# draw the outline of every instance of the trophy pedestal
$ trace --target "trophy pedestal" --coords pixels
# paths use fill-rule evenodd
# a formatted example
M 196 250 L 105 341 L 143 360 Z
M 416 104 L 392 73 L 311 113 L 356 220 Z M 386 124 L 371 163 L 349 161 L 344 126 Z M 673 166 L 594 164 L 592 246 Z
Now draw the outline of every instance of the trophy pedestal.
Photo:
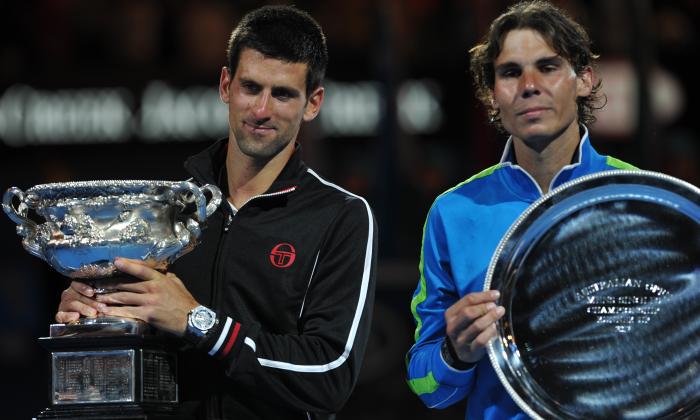
M 164 341 L 148 332 L 148 325 L 140 321 L 98 318 L 97 320 L 85 320 L 80 324 L 52 324 L 50 337 L 41 337 L 39 343 L 51 353 L 51 385 L 49 399 L 52 405 L 37 415 L 37 419 L 150 419 L 175 419 L 178 401 L 176 354 L 166 350 Z
M 173 420 L 178 418 L 170 412 L 165 412 L 160 408 L 146 404 L 125 404 L 114 405 L 110 404 L 94 405 L 89 404 L 85 405 L 66 407 L 49 407 L 36 416 L 36 419 L 55 419 L 68 420 L 72 419 L 89 420 Z

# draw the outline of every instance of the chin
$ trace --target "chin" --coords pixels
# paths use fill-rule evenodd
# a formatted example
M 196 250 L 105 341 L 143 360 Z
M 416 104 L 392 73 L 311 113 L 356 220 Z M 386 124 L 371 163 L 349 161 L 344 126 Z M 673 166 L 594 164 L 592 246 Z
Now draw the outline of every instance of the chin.
M 541 151 L 545 149 L 550 144 L 562 136 L 562 134 L 566 131 L 566 127 L 556 130 L 557 129 L 526 130 L 520 138 L 522 139 L 523 143 L 534 150 Z
M 239 142 L 239 148 L 245 155 L 255 160 L 262 161 L 268 161 L 276 156 L 286 148 L 289 143 L 287 142 L 282 142 L 268 143 L 264 144 L 251 142 Z

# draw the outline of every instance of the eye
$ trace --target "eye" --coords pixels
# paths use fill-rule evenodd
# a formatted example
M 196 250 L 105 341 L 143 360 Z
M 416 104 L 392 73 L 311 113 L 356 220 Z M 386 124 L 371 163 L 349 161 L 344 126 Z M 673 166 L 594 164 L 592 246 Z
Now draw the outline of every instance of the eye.
M 520 69 L 516 67 L 504 67 L 506 68 L 501 68 L 498 72 L 499 77 L 504 78 L 512 78 L 519 77 L 521 73 Z
M 297 92 L 290 89 L 284 88 L 273 88 L 272 92 L 272 96 L 277 99 L 284 102 L 297 97 L 299 96 Z
M 244 92 L 248 94 L 256 94 L 260 92 L 261 90 L 261 86 L 256 83 L 255 83 L 248 81 L 243 81 L 242 83 L 241 81 L 241 86 Z
M 561 58 L 557 57 L 552 57 L 550 58 L 542 59 L 537 62 L 537 66 L 540 72 L 545 73 L 549 73 L 558 71 L 565 63 Z

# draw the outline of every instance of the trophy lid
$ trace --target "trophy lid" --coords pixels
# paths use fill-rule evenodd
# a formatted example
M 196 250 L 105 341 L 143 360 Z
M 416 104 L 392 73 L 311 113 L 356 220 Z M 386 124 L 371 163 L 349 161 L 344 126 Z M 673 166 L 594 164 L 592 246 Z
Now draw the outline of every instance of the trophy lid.
M 26 190 L 26 195 L 33 200 L 50 201 L 59 200 L 67 198 L 83 198 L 145 194 L 159 194 L 162 190 L 180 183 L 181 182 L 158 180 L 93 180 L 91 181 L 82 181 L 40 184 L 32 187 Z
M 488 351 L 491 363 L 504 386 L 517 404 L 532 418 L 590 419 L 595 418 L 689 418 L 700 414 L 700 190 L 685 182 L 659 173 L 643 171 L 608 171 L 580 178 L 555 189 L 530 206 L 514 223 L 501 241 L 492 258 L 484 288 L 501 290 L 500 304 L 506 308 L 506 314 L 497 324 L 497 337 L 489 343 Z

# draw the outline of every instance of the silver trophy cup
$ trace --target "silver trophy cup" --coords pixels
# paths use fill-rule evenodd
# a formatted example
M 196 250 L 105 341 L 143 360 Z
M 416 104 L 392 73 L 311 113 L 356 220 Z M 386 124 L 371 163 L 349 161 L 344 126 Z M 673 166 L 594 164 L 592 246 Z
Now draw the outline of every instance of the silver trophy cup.
M 110 293 L 106 279 L 119 273 L 113 263 L 116 257 L 138 259 L 157 269 L 164 269 L 177 258 L 192 250 L 197 244 L 208 217 L 212 215 L 222 201 L 220 189 L 213 185 L 198 186 L 191 182 L 122 180 L 74 182 L 37 185 L 25 191 L 12 186 L 4 195 L 2 205 L 4 211 L 17 225 L 17 232 L 22 238 L 22 245 L 29 253 L 42 259 L 63 275 L 91 284 L 97 293 Z M 146 323 L 140 320 L 99 316 L 91 319 L 83 318 L 73 324 L 51 324 L 49 337 L 40 338 L 40 342 L 51 351 L 52 375 L 50 398 L 52 406 L 40 414 L 37 418 L 59 418 L 122 415 L 140 416 L 150 413 L 165 415 L 174 411 L 177 403 L 177 386 L 175 354 L 167 351 L 161 339 L 153 334 Z

